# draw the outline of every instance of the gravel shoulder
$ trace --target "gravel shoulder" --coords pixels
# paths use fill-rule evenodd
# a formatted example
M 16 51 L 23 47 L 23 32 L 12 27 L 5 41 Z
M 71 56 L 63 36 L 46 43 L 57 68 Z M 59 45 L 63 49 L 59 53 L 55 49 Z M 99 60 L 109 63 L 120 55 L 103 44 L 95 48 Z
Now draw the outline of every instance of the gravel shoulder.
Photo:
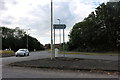
M 102 60 L 88 59 L 76 58 L 60 57 L 55 57 L 57 58 L 53 58 L 52 60 L 49 58 L 40 59 L 27 61 L 17 62 L 9 64 L 11 66 L 25 67 L 36 68 L 40 68 L 55 69 L 70 70 L 88 70 L 86 71 L 97 70 L 106 71 L 119 72 L 120 70 L 120 68 L 119 70 L 120 66 L 118 65 L 120 62 L 118 61 Z

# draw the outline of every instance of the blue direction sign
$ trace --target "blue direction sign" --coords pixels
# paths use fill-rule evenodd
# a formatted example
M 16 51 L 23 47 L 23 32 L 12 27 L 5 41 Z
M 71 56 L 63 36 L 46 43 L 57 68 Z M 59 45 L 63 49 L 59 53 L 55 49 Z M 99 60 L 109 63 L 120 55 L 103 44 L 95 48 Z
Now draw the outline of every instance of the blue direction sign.
M 66 27 L 66 25 L 64 24 L 54 24 L 53 27 L 53 29 L 65 29 Z

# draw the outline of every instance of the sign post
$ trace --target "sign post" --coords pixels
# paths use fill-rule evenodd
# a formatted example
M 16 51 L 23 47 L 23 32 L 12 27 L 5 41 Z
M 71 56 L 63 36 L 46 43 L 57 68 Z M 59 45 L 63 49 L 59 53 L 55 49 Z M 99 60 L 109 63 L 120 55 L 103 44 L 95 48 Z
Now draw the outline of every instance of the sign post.
M 66 25 L 64 24 L 55 24 L 53 25 L 54 31 L 54 36 L 55 34 L 55 29 L 60 29 L 58 30 L 63 29 L 63 53 L 64 51 L 64 47 L 65 39 L 64 30 L 66 27 Z M 55 35 L 54 37 L 54 46 L 55 44 Z M 63 56 L 65 57 L 65 53 Z

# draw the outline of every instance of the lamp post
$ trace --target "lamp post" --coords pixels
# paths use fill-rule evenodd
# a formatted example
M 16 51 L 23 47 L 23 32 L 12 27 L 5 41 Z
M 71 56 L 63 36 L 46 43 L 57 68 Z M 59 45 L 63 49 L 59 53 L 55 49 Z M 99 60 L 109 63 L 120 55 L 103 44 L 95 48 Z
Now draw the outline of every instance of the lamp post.
M 51 0 L 51 58 L 52 60 L 54 56 L 54 52 L 53 43 L 53 1 Z
M 0 42 L 1 46 L 0 44 L 0 50 L 2 50 L 2 28 L 0 31 Z
M 23 29 L 27 31 L 27 41 L 26 46 L 28 50 L 28 30 L 32 30 L 30 29 Z

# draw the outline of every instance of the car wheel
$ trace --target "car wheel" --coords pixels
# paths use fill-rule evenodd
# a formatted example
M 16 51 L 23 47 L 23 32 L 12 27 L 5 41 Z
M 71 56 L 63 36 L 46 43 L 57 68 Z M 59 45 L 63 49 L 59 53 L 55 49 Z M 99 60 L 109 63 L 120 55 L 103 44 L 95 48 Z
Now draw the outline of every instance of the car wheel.
M 25 56 L 26 56 L 25 52 L 24 55 Z
M 15 56 L 18 57 L 18 55 Z
M 26 56 L 29 56 L 29 52 L 28 55 Z

